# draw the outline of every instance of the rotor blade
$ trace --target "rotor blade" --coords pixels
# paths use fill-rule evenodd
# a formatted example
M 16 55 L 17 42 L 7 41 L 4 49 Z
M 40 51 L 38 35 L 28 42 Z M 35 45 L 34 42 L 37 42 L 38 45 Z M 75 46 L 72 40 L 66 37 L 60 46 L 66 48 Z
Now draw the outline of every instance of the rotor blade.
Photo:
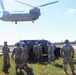
M 59 2 L 60 1 L 56 1 L 49 3 L 38 6 L 36 7 L 41 7 L 52 4 Z
M 28 6 L 33 7 L 35 6 L 30 5 L 20 1 L 16 0 L 15 1 Z
M 1 7 L 4 11 L 5 9 L 3 3 L 3 2 L 4 1 L 0 0 Z

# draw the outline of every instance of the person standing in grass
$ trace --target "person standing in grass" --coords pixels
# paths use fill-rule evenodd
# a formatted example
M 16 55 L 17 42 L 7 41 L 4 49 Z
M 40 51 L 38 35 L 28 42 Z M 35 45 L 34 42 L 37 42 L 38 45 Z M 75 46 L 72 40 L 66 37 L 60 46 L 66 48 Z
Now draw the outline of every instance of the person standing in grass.
M 54 50 L 54 46 L 51 42 L 47 42 L 48 50 L 47 52 L 48 56 L 48 61 L 50 64 L 51 60 L 54 64 L 55 63 L 55 59 Z
M 20 47 L 20 43 L 16 43 L 15 46 L 17 47 L 14 48 L 11 56 L 12 58 L 15 62 L 15 66 L 16 72 L 17 74 L 17 71 L 19 68 L 21 73 L 22 69 L 22 62 L 21 58 L 22 48 Z
M 27 45 L 23 42 L 21 43 L 22 47 L 22 52 L 21 56 L 22 62 L 22 67 L 25 69 L 27 67 L 28 55 L 28 50 Z
M 60 53 L 63 59 L 63 68 L 66 74 L 67 75 L 68 75 L 67 70 L 67 64 L 69 63 L 71 70 L 73 75 L 75 75 L 74 70 L 74 60 L 73 60 L 75 52 L 74 54 L 74 50 L 69 41 L 70 40 L 65 40 L 64 44 L 65 43 L 62 47 L 61 50 L 61 52 Z
M 41 43 L 37 42 L 35 42 L 35 44 L 33 48 L 34 58 L 35 60 L 39 62 L 39 61 L 42 56 L 42 47 Z
M 6 42 L 5 40 L 4 45 L 2 48 L 3 58 L 3 66 L 4 68 L 8 66 L 10 66 L 10 59 L 9 52 L 10 50 L 7 44 L 7 40 Z
M 27 60 L 29 59 L 30 47 L 30 42 L 26 42 L 26 44 L 28 52 L 27 57 L 28 57 Z
M 39 59 L 43 59 L 42 52 L 43 48 L 42 50 L 42 43 L 40 43 L 38 44 L 39 48 Z

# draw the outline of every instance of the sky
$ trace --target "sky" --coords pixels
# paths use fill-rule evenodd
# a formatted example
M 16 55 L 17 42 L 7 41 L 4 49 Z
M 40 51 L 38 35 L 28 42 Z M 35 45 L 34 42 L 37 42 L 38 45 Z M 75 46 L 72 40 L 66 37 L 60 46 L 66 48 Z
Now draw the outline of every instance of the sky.
M 21 40 L 30 40 L 35 39 L 39 40 L 43 39 L 48 40 L 54 43 L 55 42 L 60 42 L 66 40 L 64 39 L 69 39 L 69 41 L 75 41 L 76 39 L 76 0 L 58 0 L 60 2 L 53 4 L 43 7 L 39 8 L 41 12 L 41 15 L 38 20 L 36 20 L 33 24 L 31 21 L 27 22 L 27 21 L 22 22 L 18 22 L 16 25 L 15 22 L 9 22 L 1 21 L 0 19 L 0 45 L 2 45 L 4 41 L 7 41 L 9 45 L 13 45 L 17 42 Z M 29 10 L 33 8 L 16 2 L 15 0 L 3 0 L 4 7 L 6 11 L 25 11 L 21 13 L 29 13 Z M 44 4 L 51 2 L 56 1 L 56 0 L 18 0 L 24 2 L 31 5 L 36 6 Z M 2 11 L 1 5 L 0 7 L 0 11 Z M 0 15 L 1 17 L 1 12 Z

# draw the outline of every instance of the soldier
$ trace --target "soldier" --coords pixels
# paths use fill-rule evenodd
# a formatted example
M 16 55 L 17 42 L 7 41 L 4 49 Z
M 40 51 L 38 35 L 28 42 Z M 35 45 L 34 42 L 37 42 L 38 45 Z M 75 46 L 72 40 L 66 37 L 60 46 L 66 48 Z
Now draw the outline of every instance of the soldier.
M 30 42 L 27 42 L 26 44 L 28 52 L 27 55 L 27 60 L 28 62 L 30 51 Z
M 61 51 L 61 55 L 63 59 L 63 68 L 66 74 L 67 75 L 68 75 L 67 70 L 67 64 L 69 63 L 71 70 L 73 75 L 75 75 L 74 70 L 74 59 L 73 61 L 74 55 L 74 50 L 70 43 L 69 44 L 69 40 L 65 40 L 65 45 L 62 46 Z
M 33 48 L 34 58 L 35 60 L 39 61 L 40 57 L 42 54 L 42 48 L 39 43 L 38 45 L 38 42 L 36 42 Z
M 25 70 L 25 67 L 27 67 L 27 63 L 28 55 L 28 51 L 27 47 L 24 42 L 20 43 L 22 44 L 22 49 L 23 51 L 21 55 L 22 61 L 22 65 Z
M 16 72 L 17 74 L 17 69 L 20 69 L 20 73 L 22 68 L 22 63 L 21 58 L 22 48 L 21 48 L 19 43 L 16 43 L 15 46 L 16 46 L 13 50 L 13 52 L 11 56 L 13 60 L 15 60 L 15 66 Z M 14 57 L 15 54 L 15 58 Z
M 50 64 L 51 60 L 54 64 L 55 63 L 55 59 L 54 50 L 54 45 L 50 42 L 47 43 L 48 49 L 48 53 L 47 51 L 48 57 L 48 61 Z
M 6 41 L 5 40 L 4 45 L 2 48 L 3 58 L 3 66 L 4 68 L 8 66 L 10 66 L 10 58 L 9 53 L 10 49 L 9 49 Z
M 38 44 L 38 42 L 36 42 L 33 48 L 34 59 L 37 60 L 37 48 L 36 48 Z
M 43 59 L 42 54 L 42 43 L 40 43 L 38 44 L 39 48 L 39 59 Z

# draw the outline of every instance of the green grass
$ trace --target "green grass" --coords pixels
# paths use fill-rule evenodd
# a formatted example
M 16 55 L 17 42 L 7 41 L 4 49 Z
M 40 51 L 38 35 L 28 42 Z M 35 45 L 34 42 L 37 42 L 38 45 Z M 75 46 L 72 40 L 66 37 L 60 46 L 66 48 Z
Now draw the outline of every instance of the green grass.
M 62 67 L 64 66 L 62 65 L 62 58 L 61 57 L 55 61 L 55 64 L 52 63 L 48 63 L 47 60 L 44 60 L 43 62 L 42 61 L 38 63 L 39 62 L 29 61 L 27 65 L 29 66 L 27 68 L 26 70 L 22 70 L 23 73 L 22 74 L 18 74 L 18 75 L 65 75 L 64 71 Z M 0 56 L 0 75 L 17 75 L 15 74 L 15 64 L 14 64 L 14 61 L 10 58 L 11 67 L 8 70 L 9 73 L 8 74 L 6 74 L 2 71 L 3 70 L 3 56 Z M 70 71 L 69 65 L 68 65 L 68 73 L 71 74 L 71 71 Z M 76 67 L 76 54 L 74 59 L 75 60 L 75 64 L 74 65 Z M 76 71 L 76 68 L 75 68 L 75 71 Z M 76 73 L 76 72 L 75 73 Z

